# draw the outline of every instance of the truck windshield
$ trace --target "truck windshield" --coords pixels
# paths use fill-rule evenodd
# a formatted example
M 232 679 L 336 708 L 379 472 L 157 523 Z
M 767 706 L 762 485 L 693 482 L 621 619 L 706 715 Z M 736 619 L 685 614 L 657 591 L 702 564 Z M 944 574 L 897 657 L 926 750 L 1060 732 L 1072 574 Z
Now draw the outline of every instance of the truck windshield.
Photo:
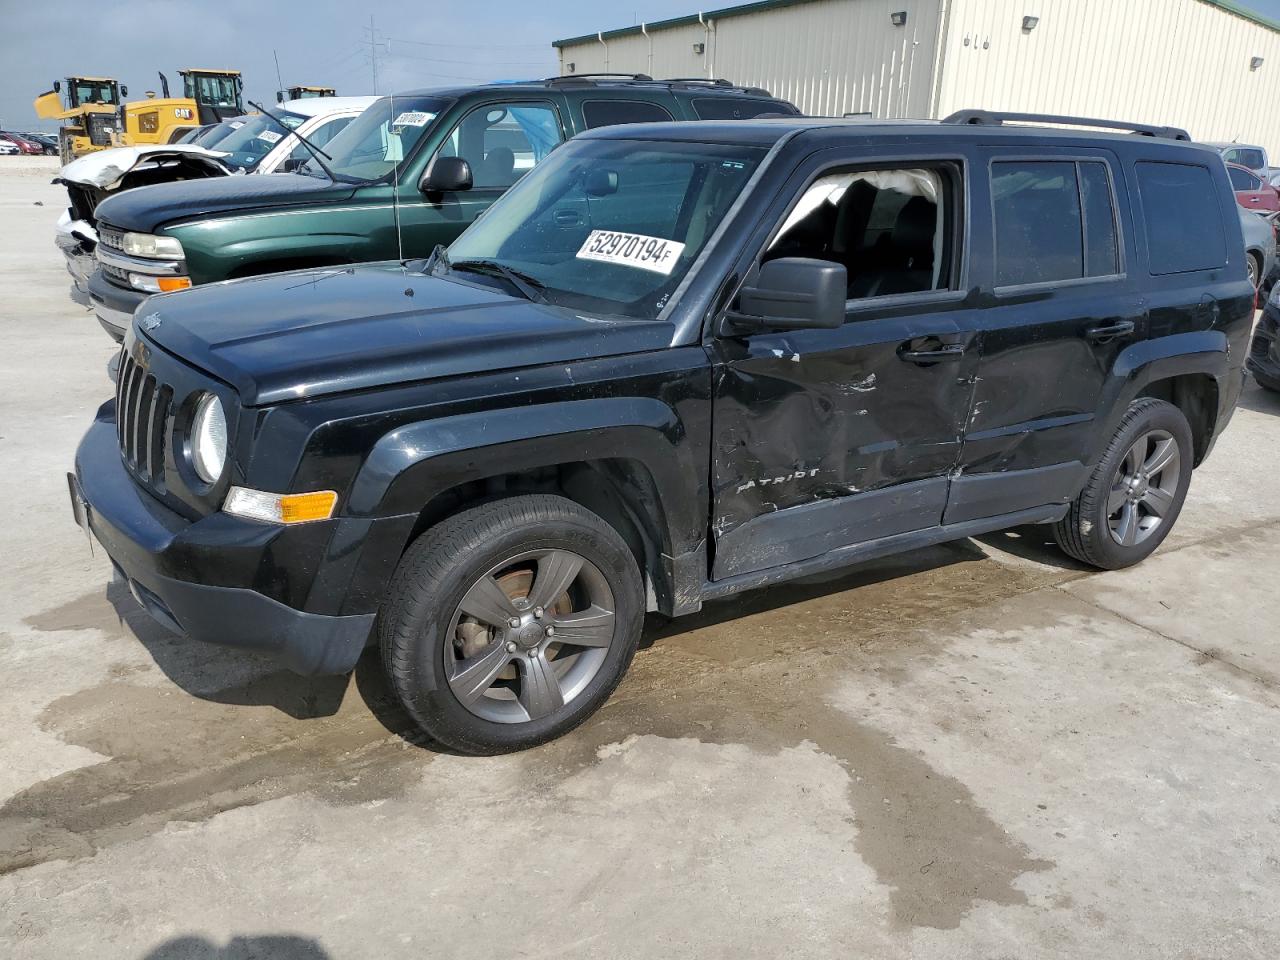
M 537 289 L 541 299 L 553 304 L 635 318 L 657 317 L 764 158 L 764 149 L 718 144 L 591 139 L 569 142 L 532 170 L 455 241 L 448 251 L 448 269 L 470 281 L 502 285 L 504 276 L 491 265 L 498 264 Z
M 222 158 L 223 162 L 235 169 L 247 172 L 254 170 L 265 156 L 287 135 L 272 119 L 262 114 L 245 118 L 243 123 L 228 134 L 215 145 L 217 150 L 227 152 L 228 156 Z M 300 125 L 305 119 L 303 115 L 280 111 L 273 112 L 290 130 Z
M 338 177 L 366 181 L 378 180 L 388 176 L 407 158 L 449 103 L 443 99 L 427 97 L 396 97 L 380 98 L 328 143 L 323 149 L 332 159 L 326 159 L 326 164 Z M 313 159 L 303 166 L 301 172 L 319 176 L 326 175 Z
M 100 104 L 115 105 L 118 101 L 114 84 L 109 82 L 102 82 L 83 80 L 75 81 L 72 106 L 96 103 Z
M 240 107 L 238 83 L 236 77 L 187 74 L 184 78 L 184 92 L 187 97 L 205 105 L 217 107 Z

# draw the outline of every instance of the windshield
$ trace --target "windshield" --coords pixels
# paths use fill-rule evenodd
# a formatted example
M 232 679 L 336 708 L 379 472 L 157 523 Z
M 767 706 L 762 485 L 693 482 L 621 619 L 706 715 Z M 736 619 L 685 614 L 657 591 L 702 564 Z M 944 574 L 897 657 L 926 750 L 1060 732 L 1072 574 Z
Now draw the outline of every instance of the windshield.
M 80 80 L 75 82 L 73 93 L 73 106 L 94 103 L 114 105 L 118 102 L 114 83 Z
M 247 118 L 238 117 L 233 119 L 221 122 L 205 129 L 192 139 L 191 143 L 207 148 L 212 148 L 215 144 L 219 144 L 234 132 L 243 126 L 247 122 Z
M 729 145 L 618 140 L 585 140 L 566 143 L 525 177 L 455 241 L 447 253 L 451 271 L 463 272 L 467 261 L 496 261 L 533 283 L 548 303 L 636 318 L 657 317 L 764 157 L 763 149 Z M 502 285 L 502 276 L 466 272 L 467 280 Z
M 276 122 L 264 114 L 245 118 L 243 123 L 215 144 L 219 150 L 230 154 L 222 160 L 233 168 L 247 172 L 252 171 L 271 150 L 287 135 Z M 289 130 L 298 127 L 306 118 L 301 115 L 277 110 L 274 114 Z
M 369 181 L 385 178 L 407 158 L 449 102 L 437 98 L 423 97 L 386 97 L 375 102 L 323 148 L 333 159 L 326 158 L 325 163 L 338 177 Z M 313 158 L 300 171 L 313 175 L 325 176 Z
M 184 78 L 184 90 L 186 97 L 193 99 L 202 104 L 215 107 L 240 107 L 238 78 L 231 77 L 187 74 Z

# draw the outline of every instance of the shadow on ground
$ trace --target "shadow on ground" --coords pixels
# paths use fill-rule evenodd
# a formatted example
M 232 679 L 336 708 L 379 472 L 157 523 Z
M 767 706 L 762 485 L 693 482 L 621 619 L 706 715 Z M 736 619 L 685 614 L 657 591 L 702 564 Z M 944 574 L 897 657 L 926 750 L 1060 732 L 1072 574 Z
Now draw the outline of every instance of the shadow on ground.
M 328 960 L 330 955 L 313 939 L 290 935 L 269 935 L 271 936 L 233 937 L 224 947 L 198 936 L 183 936 L 167 941 L 146 954 L 141 960 Z

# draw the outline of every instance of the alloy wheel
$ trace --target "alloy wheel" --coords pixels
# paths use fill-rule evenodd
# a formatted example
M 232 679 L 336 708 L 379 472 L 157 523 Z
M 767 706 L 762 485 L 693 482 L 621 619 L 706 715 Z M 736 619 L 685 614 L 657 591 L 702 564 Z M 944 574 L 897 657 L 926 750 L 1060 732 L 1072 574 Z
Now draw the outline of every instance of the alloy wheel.
M 1145 541 L 1159 529 L 1174 506 L 1180 475 L 1180 452 L 1176 441 L 1171 434 L 1163 430 L 1154 430 L 1142 435 L 1130 448 L 1121 462 L 1113 481 L 1107 504 L 1108 522 L 1112 538 L 1123 547 L 1135 546 Z
M 493 567 L 469 586 L 452 617 L 444 648 L 445 674 L 454 697 L 472 713 L 491 722 L 518 723 L 544 719 L 581 694 L 602 667 L 615 636 L 615 603 L 607 579 L 591 561 L 569 550 L 553 549 L 524 552 Z

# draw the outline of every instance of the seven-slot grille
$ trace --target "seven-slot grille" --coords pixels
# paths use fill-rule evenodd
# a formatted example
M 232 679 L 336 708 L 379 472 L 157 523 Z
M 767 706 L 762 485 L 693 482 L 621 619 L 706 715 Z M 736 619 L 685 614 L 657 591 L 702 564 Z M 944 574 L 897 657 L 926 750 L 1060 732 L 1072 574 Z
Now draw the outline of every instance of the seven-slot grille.
M 109 249 L 123 252 L 123 231 L 100 222 L 98 225 L 98 240 L 101 245 Z
M 117 384 L 117 405 L 116 416 L 119 441 L 124 460 L 142 478 L 160 489 L 164 488 L 165 447 L 173 396 L 173 388 L 160 382 L 127 353 L 122 357 Z

